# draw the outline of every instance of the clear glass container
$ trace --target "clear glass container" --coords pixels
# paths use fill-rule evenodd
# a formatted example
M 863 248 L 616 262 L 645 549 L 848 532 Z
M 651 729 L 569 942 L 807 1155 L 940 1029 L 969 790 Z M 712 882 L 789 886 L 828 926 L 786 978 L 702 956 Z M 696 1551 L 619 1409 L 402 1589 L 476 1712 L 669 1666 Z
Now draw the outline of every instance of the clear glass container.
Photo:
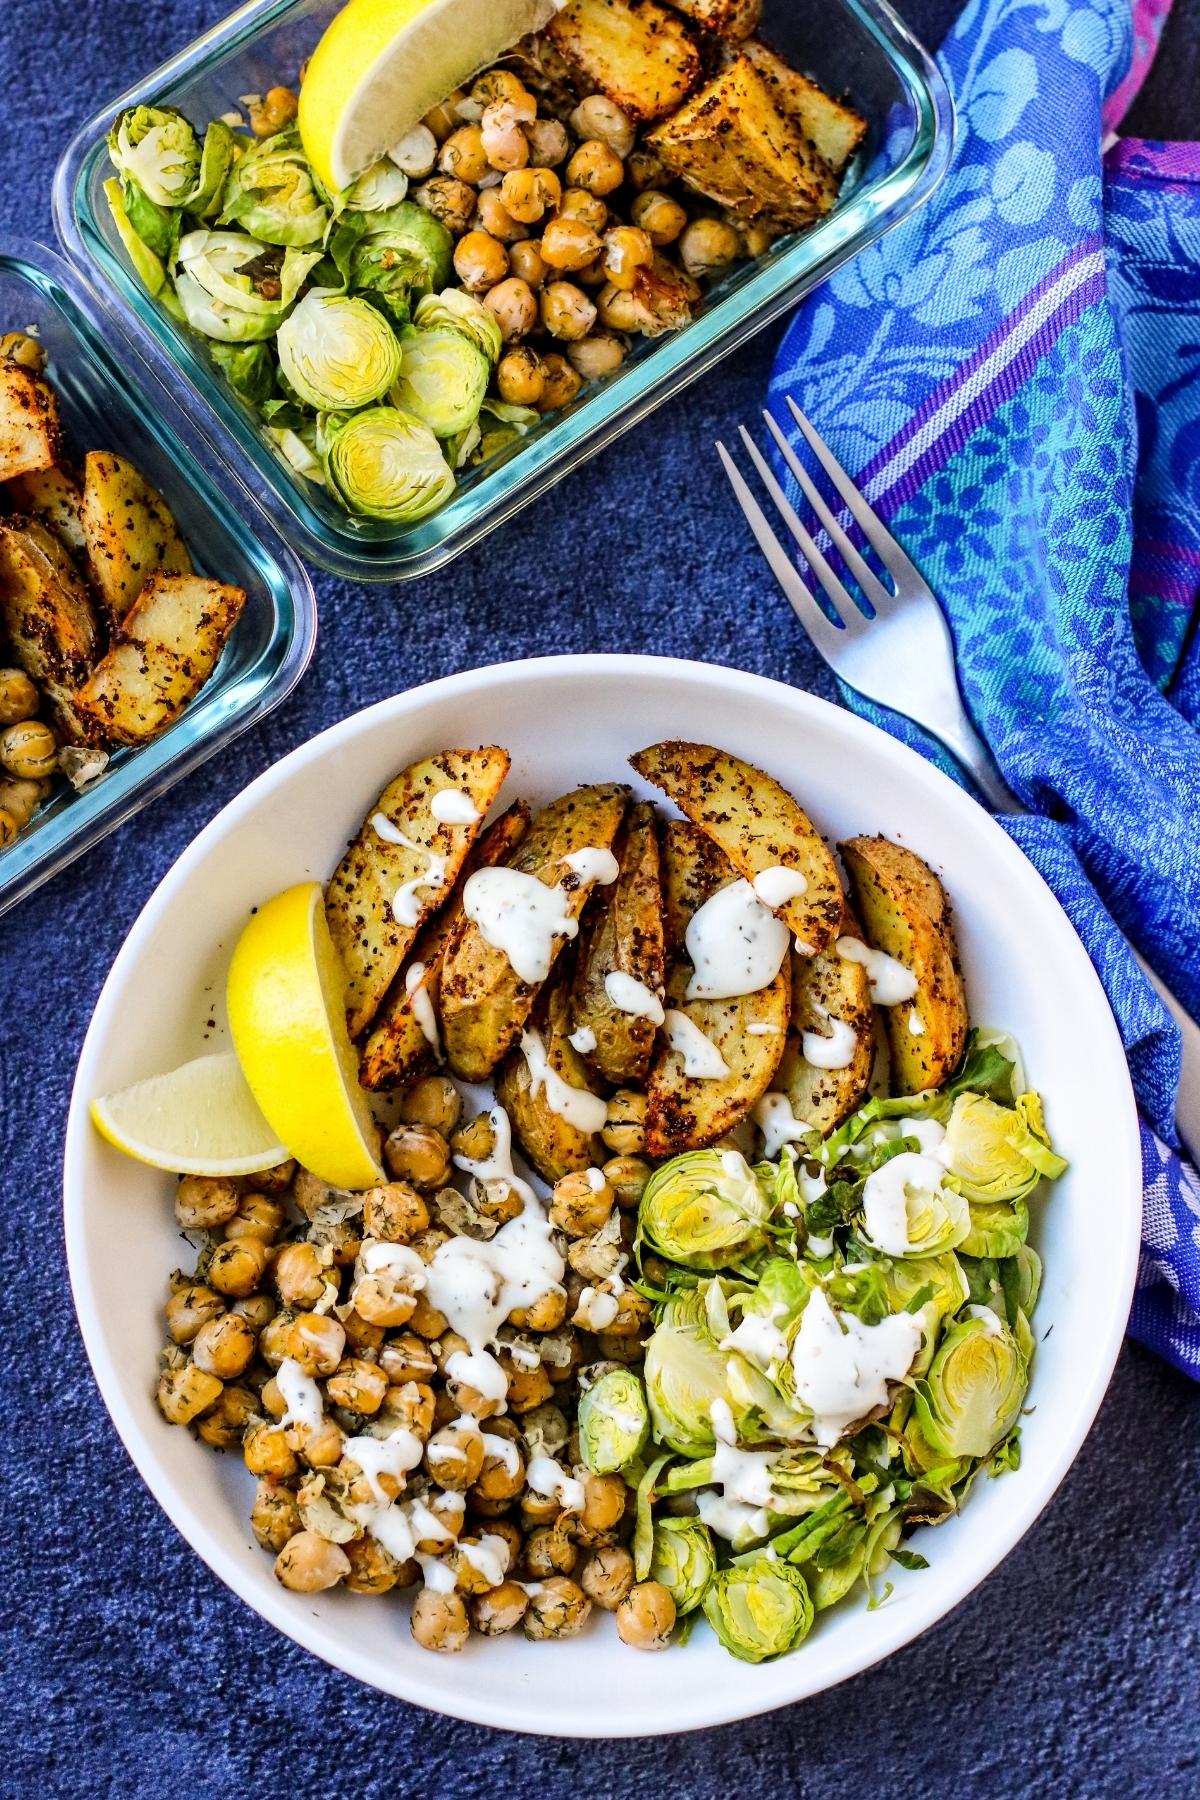
M 77 794 L 64 782 L 15 840 L 0 852 L 0 913 L 4 912 L 281 702 L 298 682 L 311 656 L 316 626 L 315 600 L 306 570 L 262 520 L 251 526 L 237 514 L 206 472 L 217 459 L 159 379 L 145 366 L 116 318 L 55 254 L 36 244 L 0 239 L 0 330 L 34 328 L 49 354 L 49 373 L 60 399 L 68 449 L 81 457 L 89 449 L 110 449 L 128 457 L 166 497 L 200 572 L 246 589 L 245 607 L 213 676 L 173 726 L 143 747 L 117 750 L 103 775 Z
M 953 141 L 953 105 L 937 67 L 884 0 L 765 0 L 762 33 L 771 46 L 836 94 L 847 93 L 872 124 L 835 210 L 814 229 L 780 239 L 762 259 L 736 267 L 709 292 L 697 319 L 677 334 L 639 343 L 618 374 L 587 387 L 570 407 L 553 414 L 497 458 L 465 475 L 454 498 L 432 516 L 406 526 L 349 518 L 324 491 L 283 466 L 254 419 L 210 361 L 203 342 L 173 321 L 138 284 L 120 247 L 102 190 L 110 169 L 104 138 L 115 112 L 140 101 L 174 105 L 200 125 L 236 106 L 240 95 L 293 80 L 341 0 L 254 0 L 130 89 L 83 128 L 58 167 L 54 199 L 57 230 L 73 262 L 98 272 L 124 311 L 148 336 L 158 370 L 180 372 L 220 421 L 222 448 L 241 483 L 267 505 L 278 525 L 301 533 L 312 560 L 353 579 L 391 581 L 428 573 L 478 539 L 794 304 L 840 265 L 920 206 L 945 173 Z

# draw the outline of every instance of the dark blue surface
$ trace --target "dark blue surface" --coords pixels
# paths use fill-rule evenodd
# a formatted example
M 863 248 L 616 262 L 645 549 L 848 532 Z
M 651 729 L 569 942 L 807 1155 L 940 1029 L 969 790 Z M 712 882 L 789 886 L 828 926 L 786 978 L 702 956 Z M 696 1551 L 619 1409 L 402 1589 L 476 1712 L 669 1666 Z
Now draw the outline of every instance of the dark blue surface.
M 184 1546 L 135 1475 L 100 1404 L 73 1320 L 59 1222 L 62 1123 L 80 1041 L 105 972 L 147 895 L 187 842 L 248 780 L 297 743 L 360 706 L 435 675 L 531 652 L 626 649 L 691 655 L 821 687 L 798 631 L 745 544 L 743 526 L 716 477 L 710 441 L 760 406 L 776 342 L 773 332 L 440 576 L 388 592 L 320 581 L 321 637 L 311 674 L 287 708 L 0 924 L 4 1280 L 0 1284 L 5 1595 L 0 1626 L 0 1794 L 128 1797 L 418 1794 L 446 1800 L 671 1795 L 687 1797 L 921 1793 L 1185 1795 L 1200 1786 L 1196 1692 L 1200 1542 L 1200 1391 L 1142 1351 L 1127 1349 L 1094 1432 L 1050 1511 L 992 1578 L 937 1629 L 881 1667 L 797 1709 L 683 1740 L 591 1745 L 514 1738 L 445 1721 L 387 1700 L 314 1662 L 237 1602 Z M 9 0 L 0 23 L 0 228 L 49 239 L 49 177 L 69 133 L 108 95 L 220 15 L 222 0 L 91 0 L 88 5 Z M 1139 124 L 1166 135 L 1186 112 L 1196 36 L 1182 32 Z M 907 13 L 932 38 L 954 8 L 943 0 L 911 0 Z

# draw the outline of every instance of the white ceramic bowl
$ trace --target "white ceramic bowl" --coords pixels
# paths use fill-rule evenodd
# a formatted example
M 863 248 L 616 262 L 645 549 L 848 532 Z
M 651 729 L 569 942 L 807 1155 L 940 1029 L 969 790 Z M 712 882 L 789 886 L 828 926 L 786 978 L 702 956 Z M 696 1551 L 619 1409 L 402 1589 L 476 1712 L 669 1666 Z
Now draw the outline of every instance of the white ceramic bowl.
M 216 1573 L 262 1615 L 320 1658 L 398 1697 L 484 1724 L 543 1733 L 600 1736 L 653 1734 L 714 1725 L 801 1699 L 870 1666 L 938 1620 L 988 1574 L 1031 1525 L 1068 1469 L 1098 1408 L 1120 1345 L 1134 1282 L 1140 1219 L 1140 1163 L 1134 1106 L 1122 1048 L 1102 990 L 1078 939 L 1047 887 L 999 827 L 946 777 L 883 733 L 805 693 L 720 667 L 639 657 L 570 656 L 464 673 L 382 703 L 321 734 L 258 779 L 204 830 L 158 887 L 129 936 L 104 987 L 81 1056 L 68 1129 L 65 1174 L 66 1237 L 77 1309 L 101 1392 L 132 1459 L 171 1519 Z M 628 753 L 668 735 L 711 741 L 765 766 L 796 794 L 830 838 L 880 830 L 909 843 L 943 873 L 954 901 L 974 1020 L 1007 1026 L 1019 1037 L 1033 1082 L 1046 1095 L 1056 1146 L 1072 1161 L 1036 1228 L 1047 1271 L 1035 1322 L 1039 1344 L 1019 1472 L 977 1483 L 961 1516 L 918 1539 L 928 1571 L 894 1570 L 894 1595 L 872 1614 L 855 1598 L 822 1617 L 799 1652 L 758 1668 L 731 1659 L 701 1627 L 684 1649 L 642 1658 L 621 1646 L 607 1617 L 566 1645 L 530 1644 L 520 1635 L 473 1643 L 460 1657 L 432 1657 L 411 1642 L 404 1603 L 335 1593 L 299 1596 L 280 1589 L 246 1522 L 252 1481 L 234 1456 L 218 1457 L 160 1418 L 152 1398 L 167 1274 L 180 1260 L 168 1178 L 123 1159 L 91 1131 L 89 1098 L 213 1048 L 225 1031 L 219 1005 L 228 953 L 252 905 L 294 882 L 328 876 L 357 820 L 398 766 L 448 744 L 505 743 L 514 755 L 507 793 L 543 802 L 576 782 L 625 776 Z

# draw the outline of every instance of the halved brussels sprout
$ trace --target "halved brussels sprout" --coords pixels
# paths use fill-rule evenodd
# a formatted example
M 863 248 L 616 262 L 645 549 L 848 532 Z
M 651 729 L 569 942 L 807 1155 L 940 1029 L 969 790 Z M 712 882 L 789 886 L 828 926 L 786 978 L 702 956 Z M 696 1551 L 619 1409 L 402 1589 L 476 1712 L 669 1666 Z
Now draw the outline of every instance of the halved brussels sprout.
M 225 189 L 221 223 L 240 225 L 262 243 L 306 248 L 323 240 L 330 217 L 325 198 L 305 155 L 298 130 L 293 127 L 269 137 L 236 161 Z
M 332 197 L 333 210 L 338 213 L 349 210 L 361 213 L 371 213 L 387 211 L 405 201 L 409 186 L 407 175 L 387 158 L 371 166 L 349 186 Z
M 222 120 L 218 119 L 211 122 L 206 129 L 196 187 L 186 204 L 189 213 L 204 220 L 216 215 L 226 179 L 239 151 L 239 142 L 231 128 Z
M 245 234 L 201 229 L 184 235 L 179 244 L 175 289 L 187 323 L 208 337 L 227 343 L 263 341 L 273 336 L 282 324 L 309 270 L 319 258 L 319 253 L 290 250 L 283 256 L 278 275 L 279 297 L 268 299 L 258 289 L 252 270 L 261 263 L 262 246 Z
M 445 226 L 417 203 L 405 201 L 385 212 L 361 216 L 347 215 L 343 223 L 343 240 L 349 247 L 346 262 L 350 286 L 357 290 L 376 290 L 389 297 L 398 292 L 406 298 L 410 291 L 421 294 L 445 287 L 452 273 L 453 239 Z
M 685 1456 L 702 1457 L 713 1452 L 716 1440 L 712 1420 L 712 1406 L 715 1399 L 730 1401 L 726 1373 L 726 1359 L 708 1329 L 702 1295 L 692 1293 L 668 1304 L 647 1345 L 643 1372 L 655 1438 Z
M 934 1453 L 948 1459 L 986 1457 L 1017 1423 L 1028 1386 L 1028 1366 L 1013 1333 L 993 1314 L 968 1318 L 950 1328 L 941 1342 L 925 1379 L 915 1385 L 914 1416 L 925 1443 Z
M 960 1247 L 965 1255 L 995 1259 L 1007 1259 L 1015 1256 L 1025 1242 L 1029 1227 L 1028 1207 L 1023 1200 L 990 1205 L 970 1205 L 970 1228 Z
M 654 1173 L 642 1194 L 639 1207 L 639 1229 L 642 1239 L 669 1259 L 687 1268 L 708 1270 L 733 1266 L 762 1247 L 767 1238 L 763 1228 L 770 1215 L 771 1203 L 745 1158 L 735 1151 L 711 1149 L 685 1153 L 670 1160 Z
M 454 493 L 455 477 L 443 458 L 437 439 L 421 421 L 394 407 L 378 406 L 335 423 L 327 434 L 323 460 L 327 484 L 352 512 L 390 522 L 407 522 L 424 517 Z
M 930 1155 L 904 1151 L 887 1159 L 867 1177 L 863 1192 L 863 1236 L 868 1244 L 892 1257 L 929 1257 L 951 1249 L 964 1240 L 971 1223 L 966 1198 L 942 1183 L 943 1165 Z
M 486 356 L 469 338 L 452 329 L 420 329 L 412 326 L 401 329 L 402 365 L 390 395 L 393 404 L 423 420 L 439 438 L 451 438 L 476 422 L 486 390 L 491 369 Z
M 269 348 L 262 342 L 234 345 L 214 341 L 211 351 L 213 360 L 222 371 L 240 398 L 253 407 L 261 409 L 275 392 L 275 364 Z
M 279 329 L 277 343 L 281 372 L 299 399 L 319 412 L 354 411 L 380 399 L 395 383 L 401 367 L 401 347 L 393 330 L 381 313 L 366 299 L 312 291 L 303 298 Z
M 448 288 L 439 294 L 428 294 L 420 297 L 413 314 L 413 325 L 423 330 L 442 328 L 459 332 L 466 337 L 494 364 L 498 362 L 503 348 L 502 332 L 495 314 L 474 296 L 461 289 Z
M 1016 1108 L 1004 1107 L 976 1093 L 965 1093 L 955 1098 L 940 1151 L 953 1178 L 970 1201 L 990 1204 L 1025 1199 L 1044 1177 L 1053 1179 L 1062 1174 L 1067 1165 L 1050 1147 L 1044 1132 L 1040 1104 L 1036 1095 L 1021 1095 Z
M 649 1437 L 650 1421 L 646 1398 L 640 1379 L 631 1368 L 615 1366 L 606 1370 L 584 1388 L 579 1401 L 577 1419 L 581 1457 L 587 1468 L 596 1475 L 611 1474 L 623 1469 L 639 1457 Z
M 675 1603 L 677 1614 L 682 1616 L 699 1606 L 716 1571 L 717 1561 L 712 1535 L 699 1518 L 666 1516 L 658 1520 L 654 1527 L 650 1577 L 667 1589 Z
M 748 1564 L 719 1571 L 710 1585 L 702 1603 L 705 1617 L 721 1642 L 736 1658 L 757 1664 L 795 1649 L 810 1631 L 815 1612 L 804 1577 L 792 1564 L 762 1556 Z
M 275 427 L 267 426 L 266 434 L 282 458 L 296 473 L 320 486 L 326 486 L 324 466 L 315 448 L 315 428 L 306 435 L 288 427 Z
M 190 122 L 179 111 L 142 105 L 123 111 L 111 128 L 107 140 L 111 160 L 122 176 L 134 183 L 157 207 L 181 208 L 190 200 L 198 184 L 201 164 L 201 145 Z
M 118 235 L 135 272 L 151 295 L 158 295 L 166 283 L 166 270 L 163 258 L 146 243 L 134 226 L 126 207 L 122 182 L 115 176 L 104 182 L 104 191 Z

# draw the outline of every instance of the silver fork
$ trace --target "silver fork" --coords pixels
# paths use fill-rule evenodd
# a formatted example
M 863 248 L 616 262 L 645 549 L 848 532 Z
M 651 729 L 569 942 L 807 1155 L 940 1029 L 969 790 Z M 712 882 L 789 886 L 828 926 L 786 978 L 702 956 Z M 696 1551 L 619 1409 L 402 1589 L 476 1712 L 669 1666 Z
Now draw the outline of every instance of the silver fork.
M 832 568 L 794 509 L 745 426 L 738 431 L 749 458 L 840 622 L 833 624 L 808 589 L 723 442 L 715 445 L 737 500 L 770 567 L 818 653 L 848 688 L 922 725 L 950 751 L 996 811 L 1014 816 L 1027 811 L 1003 780 L 988 749 L 971 724 L 961 696 L 951 636 L 943 610 L 927 582 L 857 488 L 796 403 L 788 397 L 788 409 L 848 510 L 892 580 L 888 588 L 859 553 L 770 412 L 762 416 L 783 458 L 873 612 L 868 616 Z M 1194 1160 L 1200 1164 L 1200 1027 L 1136 950 L 1137 961 L 1180 1026 L 1183 1042 L 1183 1075 L 1177 1103 L 1177 1127 Z

